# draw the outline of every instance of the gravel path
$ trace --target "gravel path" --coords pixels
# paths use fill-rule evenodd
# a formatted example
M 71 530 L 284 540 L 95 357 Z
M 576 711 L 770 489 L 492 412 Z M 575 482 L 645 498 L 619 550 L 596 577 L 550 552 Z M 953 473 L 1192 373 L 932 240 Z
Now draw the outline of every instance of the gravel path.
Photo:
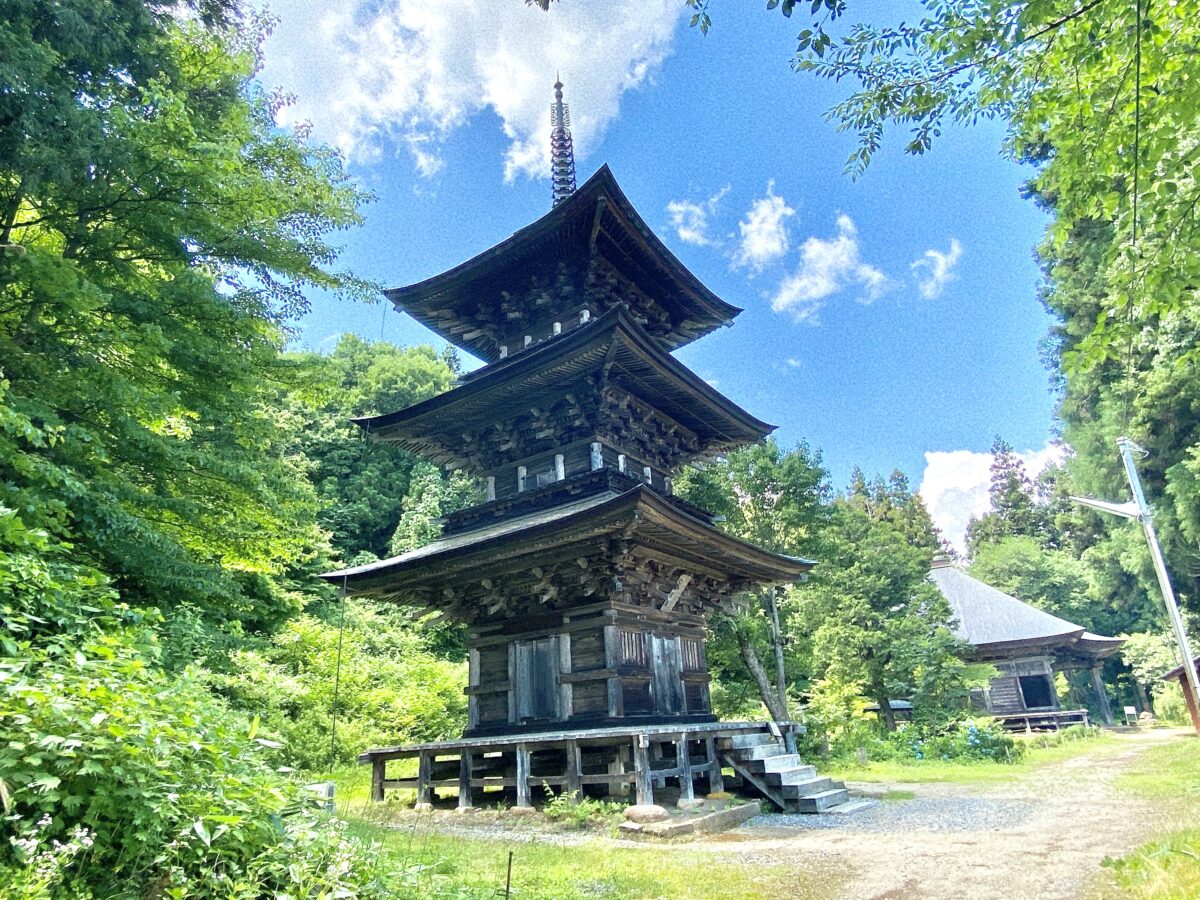
M 802 872 L 827 871 L 838 878 L 826 896 L 873 900 L 888 898 L 1037 898 L 1073 898 L 1096 892 L 1095 876 L 1104 857 L 1126 854 L 1168 823 L 1167 812 L 1112 786 L 1132 758 L 1159 741 L 1177 739 L 1177 733 L 1159 731 L 1121 736 L 1122 745 L 1105 747 L 997 785 L 892 784 L 887 787 L 915 793 L 913 800 L 885 801 L 868 810 L 846 817 L 760 816 L 740 828 L 687 847 L 733 854 L 741 859 L 794 865 Z

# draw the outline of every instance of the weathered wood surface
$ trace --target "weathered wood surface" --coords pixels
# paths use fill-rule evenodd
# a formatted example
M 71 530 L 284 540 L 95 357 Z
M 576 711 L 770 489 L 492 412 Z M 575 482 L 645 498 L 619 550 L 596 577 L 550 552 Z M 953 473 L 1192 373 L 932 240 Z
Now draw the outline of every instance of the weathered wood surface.
M 371 751 L 361 756 L 372 765 L 371 800 L 382 800 L 386 790 L 416 789 L 419 802 L 429 802 L 434 789 L 457 788 L 460 806 L 467 809 L 474 804 L 476 789 L 498 788 L 515 789 L 519 806 L 531 805 L 533 788 L 545 786 L 576 793 L 589 786 L 608 788 L 611 796 L 622 796 L 632 787 L 639 802 L 652 803 L 655 789 L 677 781 L 681 797 L 695 797 L 695 778 L 704 778 L 710 792 L 723 790 L 722 761 L 715 742 L 741 735 L 769 734 L 765 723 L 703 723 L 688 729 L 664 726 L 656 729 L 595 729 L 590 732 L 531 735 L 490 743 L 476 739 Z M 420 761 L 417 777 L 386 779 L 386 762 L 416 755 Z M 702 755 L 692 755 L 693 744 L 701 745 Z

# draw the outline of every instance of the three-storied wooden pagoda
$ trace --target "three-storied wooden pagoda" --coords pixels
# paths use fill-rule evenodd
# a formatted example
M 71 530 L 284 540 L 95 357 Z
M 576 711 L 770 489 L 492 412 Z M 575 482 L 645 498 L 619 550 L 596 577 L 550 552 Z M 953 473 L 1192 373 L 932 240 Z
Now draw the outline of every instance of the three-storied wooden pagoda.
M 590 776 L 579 754 L 580 742 L 628 744 L 631 735 L 675 735 L 677 764 L 651 775 L 647 754 L 645 787 L 688 769 L 686 793 L 691 794 L 690 740 L 708 748 L 699 769 L 719 783 L 720 773 L 712 738 L 727 733 L 711 713 L 704 642 L 706 617 L 752 586 L 796 581 L 813 562 L 771 553 L 720 532 L 709 513 L 672 496 L 672 475 L 681 465 L 759 440 L 773 430 L 722 395 L 673 357 L 670 352 L 730 322 L 740 312 L 708 291 L 649 230 L 605 166 L 576 190 L 572 163 L 569 179 L 555 177 L 555 203 L 550 213 L 494 247 L 438 277 L 386 292 L 395 306 L 486 363 L 444 394 L 395 412 L 355 420 L 374 440 L 391 442 L 444 466 L 473 472 L 487 485 L 485 502 L 445 517 L 441 539 L 401 556 L 324 575 L 351 595 L 369 595 L 429 611 L 469 627 L 469 723 L 462 741 L 393 750 L 388 758 L 423 754 L 421 792 L 427 792 L 438 750 L 463 754 L 463 792 L 490 782 L 480 768 L 486 750 L 553 744 L 568 747 L 567 775 L 537 780 L 570 785 L 633 783 L 636 774 L 609 760 Z M 519 802 L 528 800 L 529 749 L 512 771 L 499 771 L 492 783 L 517 784 Z M 380 751 L 374 755 L 379 797 L 385 782 Z

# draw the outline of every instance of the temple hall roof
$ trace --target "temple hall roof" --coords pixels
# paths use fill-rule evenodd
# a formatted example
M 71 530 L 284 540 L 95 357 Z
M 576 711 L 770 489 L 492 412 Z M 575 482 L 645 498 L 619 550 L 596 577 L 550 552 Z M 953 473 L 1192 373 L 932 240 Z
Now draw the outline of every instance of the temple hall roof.
M 967 574 L 954 566 L 935 564 L 928 577 L 947 599 L 957 624 L 956 634 L 975 648 L 976 654 L 1010 653 L 1026 649 L 1035 652 L 1062 652 L 1095 658 L 1109 655 L 1121 647 L 1123 640 L 1091 634 L 1083 627 L 1038 609 Z
M 647 301 L 657 305 L 664 321 L 652 329 L 654 338 L 673 350 L 730 322 L 742 310 L 725 302 L 702 284 L 663 244 L 632 207 L 606 164 L 578 189 L 542 217 L 486 251 L 445 272 L 415 284 L 384 291 L 390 301 L 447 340 L 489 363 L 500 358 L 499 328 L 506 319 L 501 308 L 503 295 L 527 285 L 530 269 L 551 260 L 574 260 L 578 265 L 601 256 L 638 287 Z

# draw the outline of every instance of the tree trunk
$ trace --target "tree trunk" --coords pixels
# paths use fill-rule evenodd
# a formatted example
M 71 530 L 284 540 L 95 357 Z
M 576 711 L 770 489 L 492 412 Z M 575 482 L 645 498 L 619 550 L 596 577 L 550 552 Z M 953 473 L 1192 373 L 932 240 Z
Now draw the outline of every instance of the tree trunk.
M 772 684 L 753 644 L 750 634 L 735 622 L 733 627 L 741 655 L 758 688 L 760 695 L 774 721 L 788 721 L 788 710 L 781 706 L 779 695 Z
M 881 695 L 877 701 L 879 706 L 880 714 L 888 731 L 893 733 L 896 729 L 896 721 L 894 711 L 891 706 L 890 701 L 886 695 Z

